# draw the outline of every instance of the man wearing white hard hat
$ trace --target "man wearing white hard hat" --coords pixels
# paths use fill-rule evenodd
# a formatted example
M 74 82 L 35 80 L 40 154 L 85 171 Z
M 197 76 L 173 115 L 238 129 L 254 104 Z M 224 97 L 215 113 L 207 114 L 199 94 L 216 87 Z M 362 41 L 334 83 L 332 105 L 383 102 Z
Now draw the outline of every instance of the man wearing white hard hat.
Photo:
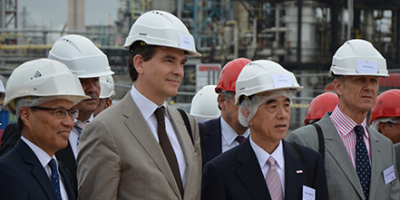
M 324 152 L 327 179 L 330 199 L 336 200 L 349 199 L 356 200 L 375 199 L 395 200 L 400 199 L 400 188 L 398 176 L 395 164 L 396 163 L 395 154 L 392 142 L 387 138 L 376 131 L 368 127 L 366 120 L 368 112 L 372 109 L 376 102 L 379 86 L 379 77 L 388 76 L 386 61 L 370 42 L 358 39 L 346 41 L 338 50 L 333 57 L 329 75 L 334 77 L 333 83 L 335 90 L 339 97 L 339 103 L 333 111 L 326 113 L 320 121 L 316 122 L 321 128 L 323 137 L 319 140 L 317 132 L 314 126 L 307 126 L 294 130 L 287 139 L 317 150 L 320 145 L 324 145 Z
M 100 83 L 101 89 L 99 99 L 99 103 L 97 108 L 94 113 L 94 115 L 97 115 L 102 111 L 113 104 L 111 103 L 113 102 L 111 98 L 115 96 L 115 90 L 114 81 L 111 74 L 108 76 L 104 76 L 100 77 Z
M 105 199 L 109 200 L 124 199 L 180 199 L 195 200 L 200 199 L 201 168 L 201 153 L 198 126 L 193 116 L 184 114 L 188 119 L 186 125 L 178 110 L 166 104 L 168 98 L 176 95 L 184 74 L 184 65 L 187 60 L 186 56 L 202 56 L 195 49 L 194 39 L 184 24 L 175 15 L 162 11 L 150 11 L 141 15 L 132 26 L 124 47 L 129 49 L 128 68 L 133 85 L 131 89 L 124 98 L 97 116 L 84 130 L 81 138 L 78 162 L 79 199 Z
M 72 177 L 68 170 L 56 159 L 55 153 L 68 145 L 68 138 L 71 130 L 74 124 L 74 118 L 77 117 L 78 113 L 74 106 L 80 101 L 88 98 L 84 93 L 77 77 L 71 73 L 69 69 L 63 64 L 59 62 L 47 59 L 39 59 L 23 63 L 14 70 L 8 80 L 6 89 L 5 108 L 18 118 L 18 128 L 22 135 L 15 147 L 0 159 L 0 199 L 43 199 L 54 200 L 67 199 L 72 200 L 76 198 Z
M 71 132 L 68 146 L 57 153 L 57 157 L 60 157 L 64 162 L 73 175 L 77 184 L 76 174 L 77 168 L 76 159 L 78 155 L 78 150 L 79 140 L 83 129 L 93 118 L 93 113 L 97 108 L 99 103 L 100 87 L 99 77 L 115 74 L 111 70 L 107 57 L 94 43 L 84 36 L 71 34 L 61 37 L 54 43 L 47 58 L 59 61 L 65 64 L 71 71 L 75 75 L 79 78 L 83 89 L 86 95 L 91 97 L 90 99 L 84 100 L 79 103 L 75 106 L 79 112 L 79 116 L 76 118 L 74 127 Z
M 306 147 L 289 143 L 283 140 L 289 128 L 291 110 L 290 106 L 295 93 L 303 88 L 298 84 L 294 74 L 286 70 L 276 62 L 265 60 L 259 60 L 248 63 L 241 71 L 236 82 L 235 104 L 239 106 L 239 120 L 242 125 L 250 128 L 250 136 L 244 143 L 214 158 L 205 165 L 203 173 L 202 188 L 202 200 L 241 200 L 246 199 L 287 200 L 299 200 L 308 199 L 327 200 L 328 196 L 324 165 L 322 157 L 318 152 Z

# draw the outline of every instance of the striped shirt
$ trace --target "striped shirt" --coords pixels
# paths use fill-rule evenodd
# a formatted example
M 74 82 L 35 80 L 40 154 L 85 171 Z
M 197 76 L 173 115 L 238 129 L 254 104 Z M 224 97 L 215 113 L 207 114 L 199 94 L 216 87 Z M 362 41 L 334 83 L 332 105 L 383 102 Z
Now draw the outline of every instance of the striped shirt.
M 352 161 L 354 167 L 356 168 L 355 158 L 355 154 L 356 134 L 353 128 L 358 124 L 354 122 L 354 121 L 341 111 L 339 107 L 337 105 L 335 109 L 330 116 L 331 121 L 332 121 L 336 128 L 349 154 L 350 158 Z M 362 125 L 364 129 L 364 133 L 363 137 L 368 153 L 370 161 L 371 161 L 370 147 L 369 139 L 369 135 L 366 129 L 366 119 L 364 119 L 362 123 L 359 125 Z

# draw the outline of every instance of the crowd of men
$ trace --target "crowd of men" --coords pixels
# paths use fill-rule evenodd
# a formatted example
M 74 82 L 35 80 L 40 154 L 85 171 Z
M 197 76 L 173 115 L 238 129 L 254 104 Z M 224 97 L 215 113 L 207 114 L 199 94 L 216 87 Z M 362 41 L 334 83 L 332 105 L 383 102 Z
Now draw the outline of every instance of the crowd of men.
M 237 58 L 227 63 L 222 69 L 217 86 L 204 87 L 195 97 L 194 101 L 201 103 L 201 107 L 193 107 L 194 117 L 165 103 L 167 99 L 176 95 L 184 75 L 184 66 L 188 57 L 198 57 L 202 55 L 196 51 L 194 39 L 184 24 L 175 16 L 167 12 L 154 10 L 144 13 L 133 24 L 124 45 L 129 53 L 127 67 L 133 84 L 128 93 L 117 103 L 111 106 L 114 93 L 114 83 L 107 56 L 86 37 L 78 35 L 66 35 L 57 40 L 49 52 L 49 57 L 25 62 L 14 70 L 8 79 L 5 89 L 0 84 L 0 97 L 4 99 L 4 108 L 13 114 L 18 121 L 7 126 L 4 132 L 0 150 L 0 199 L 96 200 L 133 199 L 241 200 L 246 199 L 294 200 L 299 199 L 336 200 L 400 199 L 399 167 L 400 155 L 400 139 L 400 110 L 394 101 L 400 98 L 400 90 L 395 89 L 384 92 L 378 96 L 379 78 L 388 76 L 386 61 L 370 42 L 358 39 L 346 41 L 334 54 L 329 74 L 333 79 L 334 93 L 323 93 L 311 102 L 305 125 L 293 131 L 286 137 L 289 127 L 292 100 L 303 87 L 297 81 L 295 75 L 274 61 Z M 370 127 L 366 120 L 371 110 Z M 201 114 L 202 110 L 210 114 L 211 118 Z M 206 105 L 215 98 L 210 107 Z

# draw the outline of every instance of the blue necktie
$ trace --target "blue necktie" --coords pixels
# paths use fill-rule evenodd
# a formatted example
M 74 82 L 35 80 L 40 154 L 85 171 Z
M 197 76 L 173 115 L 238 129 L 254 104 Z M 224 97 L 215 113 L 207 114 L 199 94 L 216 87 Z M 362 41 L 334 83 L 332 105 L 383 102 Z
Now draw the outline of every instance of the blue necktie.
M 363 135 L 364 131 L 363 126 L 359 125 L 355 126 L 354 130 L 357 136 L 356 143 L 356 170 L 363 190 L 366 200 L 368 200 L 369 195 L 369 191 L 371 172 L 371 168 L 368 154 L 365 143 L 364 144 Z
M 50 166 L 52 172 L 51 175 L 51 179 L 52 185 L 57 195 L 58 199 L 58 200 L 62 200 L 60 190 L 59 175 L 57 170 L 57 166 L 55 160 L 53 159 L 51 159 L 48 165 Z

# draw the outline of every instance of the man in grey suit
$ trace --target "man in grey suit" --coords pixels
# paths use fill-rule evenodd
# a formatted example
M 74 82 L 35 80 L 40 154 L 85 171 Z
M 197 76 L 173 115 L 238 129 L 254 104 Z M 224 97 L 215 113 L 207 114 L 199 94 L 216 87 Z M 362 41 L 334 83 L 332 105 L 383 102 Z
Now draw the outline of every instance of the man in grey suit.
M 400 199 L 400 188 L 397 171 L 395 169 L 395 153 L 391 141 L 366 125 L 366 117 L 368 112 L 375 104 L 379 87 L 379 77 L 388 75 L 385 59 L 368 41 L 354 39 L 345 42 L 337 51 L 333 57 L 332 64 L 329 75 L 334 77 L 333 84 L 339 97 L 339 104 L 332 113 L 326 113 L 322 119 L 316 123 L 321 127 L 323 138 L 326 173 L 330 199 L 349 199 L 353 200 L 362 199 Z M 315 126 L 308 125 L 294 130 L 287 139 L 312 148 L 318 151 L 319 147 L 318 135 Z
M 184 120 L 176 109 L 166 104 L 166 99 L 177 94 L 183 75 L 183 66 L 186 62 L 186 55 L 195 56 L 201 56 L 195 49 L 194 39 L 185 26 L 178 18 L 171 14 L 163 11 L 149 11 L 140 16 L 132 26 L 124 47 L 129 49 L 128 68 L 133 85 L 130 91 L 122 100 L 105 110 L 86 126 L 80 138 L 78 158 L 78 172 L 79 194 L 78 199 L 87 200 L 105 199 L 109 200 L 120 199 L 182 199 L 193 200 L 200 199 L 201 169 L 201 156 L 199 130 L 196 121 L 193 116 L 187 115 L 189 123 L 185 125 Z M 192 135 L 187 131 L 187 127 L 191 129 Z

